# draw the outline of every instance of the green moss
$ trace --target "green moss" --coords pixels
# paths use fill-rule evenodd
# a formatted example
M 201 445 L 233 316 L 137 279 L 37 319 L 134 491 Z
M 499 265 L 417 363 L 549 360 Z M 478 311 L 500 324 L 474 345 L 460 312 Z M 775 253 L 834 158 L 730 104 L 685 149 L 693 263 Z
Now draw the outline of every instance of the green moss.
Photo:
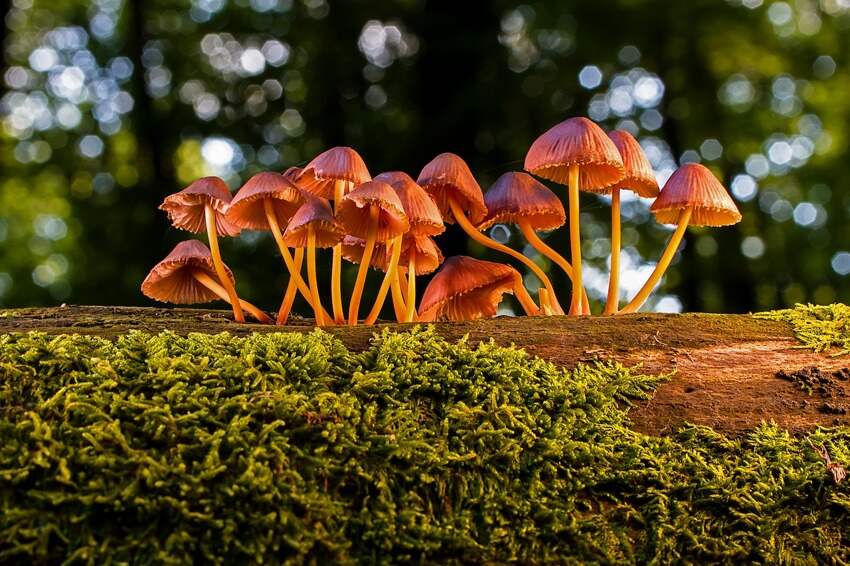
M 793 309 L 788 309 L 755 314 L 756 318 L 772 320 L 781 320 L 790 323 L 796 336 L 805 348 L 810 348 L 817 352 L 822 352 L 835 349 L 834 356 L 847 354 L 850 350 L 850 306 L 843 304 L 835 304 L 822 306 L 797 304 Z
M 671 437 L 651 437 L 630 430 L 626 400 L 648 396 L 661 379 L 614 363 L 581 365 L 570 372 L 514 349 L 445 341 L 429 329 L 378 335 L 367 350 L 355 355 L 326 333 L 253 335 L 248 337 L 131 333 L 114 342 L 82 336 L 0 335 L 0 563 L 117 562 L 304 563 L 619 563 L 724 562 L 841 563 L 850 561 L 850 491 L 846 483 L 836 485 L 808 443 L 768 424 L 734 440 L 702 427 L 687 427 Z M 850 458 L 850 430 L 817 431 L 808 438 L 842 464 Z

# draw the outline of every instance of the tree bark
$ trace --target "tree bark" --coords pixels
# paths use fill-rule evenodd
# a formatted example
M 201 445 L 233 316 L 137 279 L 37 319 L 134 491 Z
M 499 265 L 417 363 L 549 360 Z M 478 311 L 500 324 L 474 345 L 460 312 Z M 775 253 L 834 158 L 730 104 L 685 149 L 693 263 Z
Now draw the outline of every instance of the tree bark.
M 837 398 L 824 399 L 816 392 L 809 396 L 796 385 L 775 375 L 779 370 L 794 371 L 814 365 L 827 372 L 844 367 L 846 359 L 801 349 L 786 322 L 759 320 L 749 315 L 670 314 L 638 314 L 615 317 L 574 318 L 564 317 L 504 317 L 472 322 L 435 324 L 437 331 L 451 341 L 467 335 L 473 343 L 492 338 L 501 345 L 517 344 L 531 354 L 568 368 L 598 360 L 613 360 L 628 366 L 642 364 L 640 371 L 653 374 L 674 372 L 670 380 L 660 386 L 651 400 L 636 403 L 630 414 L 636 430 L 654 434 L 667 434 L 686 422 L 710 426 L 727 433 L 743 433 L 764 421 L 772 421 L 796 433 L 822 426 L 850 425 L 850 415 L 825 412 L 839 410 L 850 389 L 848 382 L 838 382 Z M 281 327 L 233 323 L 232 314 L 224 310 L 78 306 L 51 308 L 31 308 L 0 311 L 0 333 L 39 331 L 51 334 L 76 333 L 112 338 L 131 330 L 217 333 L 227 331 L 235 335 L 280 331 L 308 332 L 313 330 L 313 320 L 292 317 L 289 325 Z M 405 330 L 413 325 L 381 324 L 375 326 L 333 327 L 325 329 L 354 351 L 365 349 L 375 332 L 385 328 Z

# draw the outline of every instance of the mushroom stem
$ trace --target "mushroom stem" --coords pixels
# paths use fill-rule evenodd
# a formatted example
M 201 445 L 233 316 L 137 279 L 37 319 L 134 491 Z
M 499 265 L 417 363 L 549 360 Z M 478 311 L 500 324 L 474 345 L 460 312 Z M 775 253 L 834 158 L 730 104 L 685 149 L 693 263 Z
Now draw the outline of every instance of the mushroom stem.
M 542 240 L 530 225 L 526 219 L 520 219 L 519 226 L 521 231 L 526 239 L 532 247 L 559 266 L 572 282 L 573 279 L 573 271 L 572 267 L 566 259 Z M 582 288 L 582 310 L 583 314 L 590 314 L 589 301 L 586 292 Z
M 397 321 L 402 322 L 405 320 L 408 302 L 408 297 L 406 293 L 406 284 L 402 270 L 397 268 L 396 273 L 396 278 L 391 287 L 394 309 Z
M 537 307 L 532 298 L 524 286 L 520 277 L 517 277 L 514 287 L 514 291 L 515 295 L 525 312 L 529 316 L 535 316 L 541 314 L 541 309 Z
M 216 273 L 223 287 L 227 291 L 228 301 L 232 307 L 235 320 L 238 322 L 244 322 L 244 316 L 240 302 L 235 288 L 227 274 L 220 252 L 217 235 L 217 230 L 214 211 L 210 203 L 205 203 L 205 221 L 211 255 Z
M 389 264 L 372 309 L 365 320 L 365 325 L 371 325 L 376 321 L 385 302 L 387 294 L 392 283 L 397 281 L 396 273 L 401 251 L 401 236 L 397 236 L 393 241 L 392 255 Z
M 332 273 L 331 271 L 332 287 L 331 291 L 332 299 L 332 307 L 335 323 L 345 323 L 345 314 L 342 299 L 341 270 L 342 268 L 342 246 L 341 242 L 333 246 Z M 337 180 L 334 185 L 334 195 L 333 200 L 334 210 L 336 211 L 346 191 L 349 181 Z
M 581 313 L 581 295 L 583 291 L 581 251 L 579 205 L 579 165 L 570 165 L 569 170 L 568 193 L 570 244 L 573 273 L 573 286 L 570 310 L 570 315 L 577 315 Z
M 380 209 L 374 205 L 370 205 L 370 215 L 367 235 L 363 252 L 349 306 L 348 321 L 349 325 L 356 325 L 358 320 L 359 307 L 363 292 L 367 273 L 369 268 L 373 251 L 376 241 Z
M 530 259 L 518 252 L 491 239 L 480 232 L 474 227 L 465 215 L 461 208 L 453 198 L 449 198 L 449 204 L 453 214 L 458 223 L 461 227 L 471 238 L 484 246 L 504 253 L 520 261 L 530 268 L 533 273 L 538 277 L 545 287 L 551 290 L 552 286 L 551 282 L 539 266 Z M 557 312 L 559 307 L 553 307 Z M 533 300 L 528 296 L 533 305 Z M 535 312 L 540 311 L 536 307 Z
M 674 257 L 688 226 L 692 212 L 692 206 L 682 210 L 679 214 L 677 221 L 677 227 L 670 239 L 658 263 L 646 282 L 631 301 L 616 314 L 634 313 L 641 307 L 652 292 Z
M 408 262 L 408 271 L 407 300 L 407 307 L 404 322 L 413 322 L 416 310 L 415 306 L 416 302 L 416 254 L 415 249 L 412 248 Z
M 612 191 L 611 212 L 611 255 L 609 281 L 607 300 L 604 312 L 607 315 L 616 314 L 619 306 L 619 264 L 621 244 L 620 188 L 616 188 Z
M 226 302 L 230 301 L 229 296 L 225 288 L 217 281 L 202 270 L 192 270 L 192 275 L 197 281 L 210 290 Z M 257 307 L 246 301 L 239 299 L 240 307 L 250 314 L 261 323 L 270 324 L 275 323 L 269 316 Z
M 294 277 L 291 276 L 288 283 L 280 308 L 278 312 L 276 324 L 281 325 L 287 324 L 286 323 L 296 296 L 297 288 Z M 298 248 L 295 250 L 294 263 L 294 268 L 300 275 L 304 254 L 304 248 Z
M 315 319 L 318 326 L 324 326 L 330 321 L 324 317 L 324 309 L 322 308 L 317 280 L 316 265 L 316 242 L 315 231 L 312 225 L 308 226 L 307 247 L 307 265 L 309 284 L 313 305 Z
M 301 275 L 301 268 L 294 265 L 294 261 L 288 247 L 284 244 L 282 233 L 270 201 L 267 198 L 264 202 L 264 207 L 267 221 L 271 232 L 275 240 L 291 278 L 294 280 L 298 290 L 308 303 L 310 307 L 315 309 L 311 291 Z M 323 310 L 322 313 L 325 318 L 329 320 L 330 318 L 327 312 Z

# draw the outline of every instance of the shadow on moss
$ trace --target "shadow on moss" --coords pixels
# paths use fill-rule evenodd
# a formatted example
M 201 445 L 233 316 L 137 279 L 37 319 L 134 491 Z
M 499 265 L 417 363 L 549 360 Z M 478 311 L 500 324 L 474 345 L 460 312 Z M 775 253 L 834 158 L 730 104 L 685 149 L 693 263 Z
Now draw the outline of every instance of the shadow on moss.
M 246 337 L 131 333 L 114 342 L 81 336 L 0 335 L 0 562 L 221 562 L 434 563 L 483 562 L 675 562 L 685 558 L 700 562 L 849 561 L 850 499 L 847 484 L 835 484 L 806 440 L 826 447 L 835 461 L 848 461 L 849 430 L 823 430 L 799 439 L 764 424 L 744 438 L 729 438 L 702 427 L 687 427 L 667 439 L 646 436 L 629 429 L 628 399 L 648 396 L 661 379 L 613 363 L 581 365 L 570 372 L 514 349 L 485 344 L 449 343 L 427 328 L 403 333 L 383 332 L 363 353 L 353 354 L 329 334 L 269 334 Z

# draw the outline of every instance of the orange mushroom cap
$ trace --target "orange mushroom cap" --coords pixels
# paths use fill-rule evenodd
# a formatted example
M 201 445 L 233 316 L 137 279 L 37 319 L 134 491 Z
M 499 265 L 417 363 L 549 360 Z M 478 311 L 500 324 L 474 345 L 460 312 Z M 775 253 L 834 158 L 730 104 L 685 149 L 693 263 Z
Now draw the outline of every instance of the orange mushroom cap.
M 452 153 L 442 153 L 436 157 L 423 168 L 416 181 L 432 197 L 441 213 L 445 222 L 451 224 L 455 222 L 448 200 L 450 196 L 455 199 L 468 216 L 471 223 L 477 225 L 487 216 L 487 210 L 481 188 L 467 165 L 462 158 Z
M 205 204 L 210 204 L 214 211 L 218 236 L 237 236 L 241 230 L 225 218 L 225 214 L 231 201 L 231 195 L 227 184 L 221 179 L 217 177 L 204 177 L 196 180 L 179 192 L 166 197 L 159 208 L 167 213 L 169 219 L 175 227 L 195 233 L 201 233 L 206 231 L 205 217 Z
M 624 175 L 624 168 L 621 156 L 613 142 L 597 124 L 584 117 L 574 117 L 555 125 L 535 140 L 526 155 L 524 169 L 536 175 L 564 185 L 568 184 L 570 166 L 579 165 L 579 181 L 581 190 L 590 191 L 597 191 L 620 181 Z
M 692 207 L 690 225 L 699 226 L 724 226 L 739 223 L 742 217 L 737 207 L 725 188 L 707 167 L 696 163 L 687 163 L 678 168 L 667 181 L 649 210 L 656 214 L 656 221 L 665 224 L 676 224 L 680 212 L 688 207 Z
M 202 243 L 196 240 L 189 240 L 178 243 L 168 256 L 153 267 L 141 285 L 141 290 L 144 295 L 156 301 L 184 304 L 206 303 L 220 299 L 217 295 L 198 282 L 191 274 L 192 269 L 202 270 L 212 278 L 218 280 L 209 249 Z M 229 268 L 225 267 L 231 283 L 236 283 Z
M 485 201 L 488 211 L 488 216 L 478 228 L 482 230 L 499 223 L 519 223 L 520 219 L 526 219 L 535 231 L 555 229 L 565 224 L 566 218 L 564 207 L 557 195 L 537 180 L 524 172 L 509 172 L 500 176 L 485 194 Z
M 304 200 L 301 191 L 283 175 L 275 172 L 261 172 L 251 177 L 239 190 L 227 209 L 226 217 L 228 221 L 242 229 L 265 230 L 270 229 L 266 215 L 264 201 L 270 200 L 279 226 L 285 226 Z
M 295 248 L 303 248 L 308 246 L 308 228 L 312 227 L 315 234 L 315 247 L 320 248 L 332 247 L 342 240 L 344 233 L 344 229 L 334 216 L 329 202 L 325 199 L 305 193 L 305 200 L 292 217 L 283 235 L 283 241 L 287 246 Z
M 360 185 L 341 200 L 338 206 L 337 217 L 344 227 L 347 234 L 362 238 L 366 238 L 369 226 L 370 207 L 375 206 L 379 207 L 378 226 L 376 242 L 384 242 L 407 232 L 409 228 L 409 222 L 398 194 L 386 183 L 379 181 L 369 181 Z
M 480 260 L 465 256 L 454 256 L 446 260 L 442 267 L 430 282 L 422 297 L 419 311 L 421 319 L 425 321 L 445 319 L 455 321 L 471 320 L 494 316 L 504 293 L 513 293 L 514 286 L 520 282 L 520 275 L 516 270 L 508 265 Z
M 417 275 L 421 275 L 431 273 L 437 269 L 444 259 L 440 250 L 432 238 L 427 236 L 409 236 L 403 240 L 398 269 L 406 273 L 411 253 L 416 252 L 416 261 L 415 270 Z M 353 263 L 361 263 L 365 244 L 365 240 L 351 236 L 345 236 L 342 245 L 342 254 L 345 259 Z M 384 244 L 376 244 L 370 262 L 370 267 L 385 272 L 388 268 L 391 257 L 391 248 Z
M 334 197 L 334 185 L 336 181 L 348 181 L 356 186 L 371 180 L 366 164 L 358 153 L 350 147 L 334 147 L 320 154 L 304 167 L 296 179 L 299 187 L 317 196 L 330 199 Z
M 628 132 L 623 130 L 615 130 L 607 134 L 617 148 L 623 160 L 625 175 L 623 179 L 611 186 L 605 188 L 599 192 L 610 192 L 616 189 L 631 190 L 641 197 L 648 198 L 655 198 L 659 192 L 659 187 L 651 165 L 639 142 Z
M 400 171 L 392 171 L 379 174 L 374 180 L 385 182 L 395 189 L 398 195 L 408 219 L 410 226 L 409 231 L 410 235 L 425 236 L 432 236 L 445 232 L 445 226 L 440 211 L 431 196 L 408 175 Z

